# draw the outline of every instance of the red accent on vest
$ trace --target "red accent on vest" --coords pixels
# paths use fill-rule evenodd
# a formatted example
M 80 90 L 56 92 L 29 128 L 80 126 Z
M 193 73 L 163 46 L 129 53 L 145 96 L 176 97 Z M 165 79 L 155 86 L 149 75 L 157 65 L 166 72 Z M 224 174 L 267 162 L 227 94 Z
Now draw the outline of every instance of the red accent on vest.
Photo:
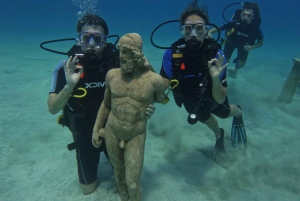
M 180 67 L 181 70 L 185 70 L 185 64 L 183 62 Z

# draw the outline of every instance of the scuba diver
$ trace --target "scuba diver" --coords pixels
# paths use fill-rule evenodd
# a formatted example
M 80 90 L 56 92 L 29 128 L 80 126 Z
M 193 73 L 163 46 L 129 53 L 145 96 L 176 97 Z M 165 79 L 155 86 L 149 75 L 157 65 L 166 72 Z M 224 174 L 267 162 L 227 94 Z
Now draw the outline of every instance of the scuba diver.
M 237 58 L 232 61 L 235 63 L 235 69 L 227 69 L 229 77 L 236 78 L 239 69 L 245 66 L 248 56 L 250 51 L 263 45 L 264 35 L 262 30 L 260 27 L 261 21 L 259 8 L 258 4 L 254 3 L 247 2 L 245 3 L 235 3 L 231 4 L 224 9 L 223 16 L 224 20 L 228 22 L 220 27 L 219 28 L 221 31 L 226 30 L 226 38 L 225 42 L 224 51 L 225 57 L 229 63 L 233 51 L 237 48 Z M 224 16 L 224 11 L 230 6 L 234 5 L 236 4 L 243 4 L 243 8 L 236 11 L 231 21 L 227 21 Z M 210 30 L 211 35 L 218 30 L 215 28 Z
M 151 38 L 152 44 L 157 47 L 166 50 L 164 54 L 160 73 L 165 80 L 166 86 L 176 82 L 177 87 L 172 87 L 173 96 L 178 107 L 184 106 L 188 114 L 188 122 L 193 125 L 199 121 L 207 125 L 214 133 L 216 138 L 215 149 L 220 152 L 225 152 L 224 141 L 224 129 L 218 127 L 218 122 L 214 115 L 220 118 L 227 118 L 233 116 L 232 136 L 231 137 L 233 146 L 240 144 L 247 145 L 246 133 L 243 125 L 242 112 L 239 106 L 230 104 L 227 97 L 226 66 L 227 66 L 225 58 L 219 44 L 208 34 L 208 26 L 214 24 L 210 24 L 204 8 L 201 8 L 198 4 L 198 0 L 193 0 L 181 14 L 179 21 L 180 23 L 180 30 L 183 37 L 173 43 L 171 47 L 165 48 L 154 45 Z
M 63 53 L 45 48 L 41 45 L 52 42 L 45 42 L 40 45 L 42 48 L 52 52 L 69 55 L 69 59 L 58 64 L 55 69 L 53 75 L 51 88 L 49 93 L 48 104 L 48 109 L 51 114 L 55 114 L 62 110 L 63 114 L 59 116 L 58 123 L 69 128 L 73 135 L 74 142 L 68 145 L 69 150 L 76 149 L 76 155 L 79 181 L 83 194 L 89 194 L 95 191 L 97 184 L 97 169 L 100 159 L 100 153 L 103 152 L 108 157 L 104 139 L 102 144 L 99 148 L 95 148 L 92 144 L 92 137 L 94 125 L 100 105 L 104 98 L 105 86 L 105 79 L 107 72 L 111 69 L 120 67 L 119 53 L 114 44 L 107 42 L 108 35 L 109 31 L 106 22 L 98 15 L 91 13 L 86 13 L 77 22 L 77 31 L 78 35 L 77 42 L 67 53 Z M 154 107 L 150 105 L 146 112 L 148 119 L 153 113 Z M 68 40 L 68 39 L 54 40 L 54 42 Z

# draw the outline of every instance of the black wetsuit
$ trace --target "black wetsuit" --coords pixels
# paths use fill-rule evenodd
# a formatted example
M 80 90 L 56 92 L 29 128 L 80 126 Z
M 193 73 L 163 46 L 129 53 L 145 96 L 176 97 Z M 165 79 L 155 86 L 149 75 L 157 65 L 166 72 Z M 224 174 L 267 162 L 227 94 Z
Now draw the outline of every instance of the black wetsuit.
M 79 95 L 83 94 L 83 90 L 78 90 L 78 88 L 82 88 L 86 89 L 87 93 L 85 97 L 81 98 L 70 97 L 63 111 L 65 120 L 66 118 L 65 124 L 70 130 L 72 132 L 74 141 L 73 146 L 76 150 L 79 180 L 81 184 L 92 184 L 97 178 L 97 169 L 100 158 L 100 152 L 104 151 L 105 155 L 108 157 L 104 141 L 100 148 L 95 148 L 92 144 L 92 134 L 94 125 L 100 105 L 104 98 L 105 84 L 105 77 L 108 71 L 112 68 L 119 68 L 119 56 L 118 51 L 113 44 L 107 43 L 103 53 L 103 57 L 98 61 L 94 63 L 89 63 L 82 60 L 81 63 L 84 69 L 84 75 L 77 84 L 72 95 Z M 50 93 L 54 93 L 58 94 L 64 87 L 66 83 L 65 75 L 62 63 L 61 61 L 57 66 L 53 74 L 53 78 Z M 81 47 L 75 46 L 68 52 L 71 54 L 79 53 Z
M 173 95 L 176 103 L 180 108 L 183 104 L 188 113 L 193 113 L 197 114 L 199 122 L 206 122 L 210 116 L 210 112 L 221 118 L 227 118 L 230 112 L 230 109 L 227 97 L 223 104 L 218 104 L 214 99 L 212 95 L 212 81 L 208 69 L 208 61 L 215 57 L 218 51 L 222 56 L 223 54 L 222 50 L 215 48 L 215 51 L 206 51 L 207 47 L 211 47 L 211 43 L 209 40 L 205 39 L 204 43 L 200 49 L 195 52 L 189 52 L 184 48 L 180 48 L 183 57 L 179 59 L 174 57 L 173 55 L 179 55 L 178 53 L 179 49 L 167 49 L 164 55 L 162 66 L 160 73 L 162 77 L 170 80 L 175 79 L 179 81 L 179 85 L 173 91 Z M 221 84 L 225 87 L 227 87 L 226 76 L 226 69 L 221 73 L 220 80 Z M 173 47 L 185 45 L 185 41 L 183 38 L 172 44 Z M 203 82 L 205 76 L 207 80 L 204 93 L 202 93 L 199 84 Z M 195 110 L 201 99 L 201 102 L 197 110 Z M 183 63 L 185 67 L 181 67 Z
M 226 41 L 224 49 L 224 54 L 227 60 L 229 60 L 234 50 L 237 48 L 237 58 L 242 61 L 246 61 L 248 56 L 249 52 L 244 50 L 244 45 L 254 45 L 257 39 L 258 40 L 262 40 L 264 37 L 262 30 L 257 22 L 255 21 L 249 24 L 243 23 L 239 21 L 233 21 L 226 24 L 224 24 L 220 27 L 220 31 L 226 30 Z

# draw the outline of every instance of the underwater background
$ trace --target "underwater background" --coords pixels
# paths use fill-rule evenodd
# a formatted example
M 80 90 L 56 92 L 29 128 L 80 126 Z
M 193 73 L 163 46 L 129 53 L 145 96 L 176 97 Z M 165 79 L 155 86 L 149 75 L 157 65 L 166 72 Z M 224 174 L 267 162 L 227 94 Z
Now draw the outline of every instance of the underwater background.
M 280 201 L 285 200 L 300 200 L 300 139 L 299 135 L 300 125 L 300 88 L 296 92 L 291 104 L 279 103 L 277 99 L 293 65 L 293 58 L 300 58 L 300 14 L 299 10 L 300 4 L 298 0 L 281 1 L 277 0 L 261 0 L 253 2 L 259 3 L 262 21 L 261 25 L 265 37 L 263 46 L 250 52 L 246 66 L 240 70 L 237 79 L 227 78 L 229 103 L 241 105 L 249 142 L 247 150 L 231 148 L 230 138 L 231 118 L 219 121 L 220 127 L 225 128 L 225 146 L 228 153 L 217 157 L 213 154 L 215 138 L 213 134 L 206 126 L 201 124 L 189 125 L 186 120 L 187 114 L 183 108 L 178 108 L 173 99 L 165 106 L 156 104 L 157 110 L 148 123 L 144 167 L 141 179 L 144 192 L 143 200 L 148 201 L 159 200 L 163 201 L 260 200 Z M 160 24 L 169 20 L 177 20 L 189 1 L 169 0 L 47 0 L 16 0 L 1 2 L 0 23 L 0 85 L 0 201 L 31 200 L 56 200 L 60 201 L 73 200 L 97 200 L 110 201 L 119 200 L 112 175 L 113 171 L 107 159 L 103 156 L 99 165 L 98 184 L 97 190 L 91 195 L 82 195 L 78 182 L 75 153 L 67 150 L 66 145 L 73 141 L 70 131 L 55 123 L 58 115 L 52 116 L 47 109 L 47 100 L 54 68 L 59 61 L 66 59 L 64 55 L 55 54 L 39 48 L 40 43 L 49 40 L 77 37 L 76 24 L 79 12 L 91 9 L 105 19 L 109 28 L 109 35 L 116 34 L 120 36 L 134 32 L 139 33 L 143 39 L 144 53 L 157 72 L 160 70 L 164 50 L 155 48 L 150 42 L 151 32 Z M 153 39 L 156 45 L 168 46 L 180 37 L 178 23 L 170 23 L 155 31 Z M 211 23 L 219 26 L 225 22 L 222 16 L 223 8 L 236 1 L 203 0 L 202 5 L 207 7 Z M 65 52 L 73 45 L 73 41 L 47 44 L 46 47 Z M 234 5 L 227 9 L 225 15 L 228 20 L 240 5 Z M 231 62 L 228 67 L 234 68 Z

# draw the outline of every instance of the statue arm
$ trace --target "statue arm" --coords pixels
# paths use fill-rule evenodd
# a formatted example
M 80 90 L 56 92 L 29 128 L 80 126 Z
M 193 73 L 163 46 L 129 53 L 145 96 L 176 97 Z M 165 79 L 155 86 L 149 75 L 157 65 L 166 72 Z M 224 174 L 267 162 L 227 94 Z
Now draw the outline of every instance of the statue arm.
M 105 130 L 104 128 L 107 121 L 108 116 L 111 110 L 111 93 L 109 87 L 109 82 L 107 78 L 109 76 L 106 76 L 106 87 L 104 95 L 104 99 L 98 111 L 97 117 L 95 123 L 93 130 L 92 139 L 92 143 L 94 147 L 99 148 L 101 148 L 100 147 L 102 143 L 102 139 L 105 138 Z
M 157 78 L 155 82 L 156 86 L 154 87 L 156 88 L 154 96 L 155 97 L 155 101 L 161 103 L 165 100 L 166 96 L 165 93 L 164 93 L 167 88 L 167 87 L 163 78 L 158 74 L 156 74 L 157 76 Z
M 107 74 L 105 84 L 106 82 L 106 87 L 104 95 L 104 100 L 103 100 L 99 109 L 98 112 L 94 127 L 94 132 L 99 132 L 99 130 L 105 127 L 105 124 L 107 120 L 109 114 L 111 110 L 111 94 L 109 85 L 110 81 L 110 73 L 108 72 Z

